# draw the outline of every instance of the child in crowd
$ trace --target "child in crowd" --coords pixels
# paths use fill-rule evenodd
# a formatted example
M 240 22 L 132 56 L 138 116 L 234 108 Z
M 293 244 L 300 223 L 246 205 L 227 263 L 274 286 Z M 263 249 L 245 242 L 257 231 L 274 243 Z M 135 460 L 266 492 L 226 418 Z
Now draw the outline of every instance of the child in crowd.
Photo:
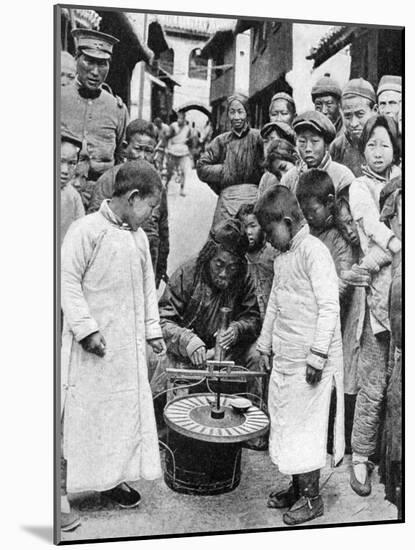
M 324 511 L 323 501 L 319 493 L 319 470 L 325 466 L 330 401 L 333 382 L 337 390 L 336 426 L 333 455 L 335 465 L 342 459 L 344 452 L 343 421 L 343 379 L 342 346 L 340 329 L 338 277 L 329 250 L 320 240 L 310 235 L 299 205 L 293 193 L 283 186 L 275 185 L 258 200 L 254 212 L 269 241 L 280 253 L 275 257 L 273 285 L 257 349 L 261 354 L 261 367 L 269 369 L 272 354 L 272 369 L 269 385 L 269 408 L 271 427 L 269 444 L 271 459 L 279 468 L 280 472 L 292 476 L 293 480 L 288 490 L 271 492 L 267 506 L 275 508 L 290 508 L 283 516 L 283 521 L 289 525 L 300 524 L 322 515 Z
M 61 245 L 68 229 L 72 222 L 85 215 L 85 212 L 81 197 L 77 190 L 74 188 L 71 182 L 74 177 L 79 158 L 79 153 L 82 147 L 82 142 L 62 134 L 61 141 L 60 178 L 61 200 L 61 209 L 60 213 L 61 221 Z
M 341 272 L 350 270 L 353 264 L 353 259 L 351 247 L 345 240 L 334 222 L 335 190 L 332 179 L 325 171 L 318 169 L 310 169 L 300 176 L 297 188 L 296 195 L 303 213 L 308 223 L 310 230 L 310 234 L 316 236 L 328 247 L 334 262 L 339 281 L 340 298 L 344 298 L 347 290 L 347 284 L 341 280 Z
M 388 296 L 391 280 L 391 265 L 385 265 L 373 275 L 367 298 L 367 305 L 363 322 L 358 370 L 358 381 L 359 389 L 357 394 L 352 436 L 353 459 L 350 482 L 354 491 L 361 496 L 367 496 L 371 491 L 370 475 L 373 470 L 373 465 L 369 459 L 376 450 L 384 392 L 385 394 L 390 335 Z M 401 250 L 401 242 L 394 234 L 380 219 L 379 196 L 392 174 L 399 172 L 397 166 L 400 154 L 398 140 L 398 130 L 395 121 L 388 116 L 376 115 L 366 122 L 361 137 L 360 148 L 366 162 L 362 169 L 363 175 L 351 184 L 349 192 L 351 214 L 356 223 L 361 247 L 364 254 L 372 257 L 378 253 L 391 257 Z M 382 263 L 375 256 L 374 265 Z
M 330 156 L 329 147 L 336 135 L 336 130 L 329 118 L 317 111 L 308 111 L 298 116 L 293 120 L 293 128 L 297 137 L 296 145 L 302 162 L 290 170 L 281 178 L 281 185 L 285 185 L 295 194 L 300 175 L 308 169 L 315 168 L 326 171 L 331 178 L 335 189 L 336 194 L 349 185 L 350 185 L 354 178 L 353 173 L 345 166 L 333 161 Z
M 148 238 L 157 288 L 162 280 L 167 278 L 167 260 L 169 252 L 169 239 L 167 193 L 163 188 L 160 204 L 154 209 L 150 218 L 143 224 L 143 228 Z M 153 124 L 140 118 L 129 123 L 126 130 L 126 139 L 125 156 L 127 160 L 133 160 L 142 159 L 154 165 L 154 154 L 156 143 L 156 132 Z M 96 183 L 88 212 L 92 213 L 99 209 L 104 199 L 111 198 L 113 192 L 116 175 L 122 165 L 116 165 L 105 172 Z
M 248 266 L 248 272 L 254 282 L 259 307 L 262 321 L 264 318 L 267 305 L 272 285 L 274 271 L 273 266 L 274 260 L 277 253 L 268 242 L 266 242 L 265 235 L 254 213 L 254 204 L 245 204 L 240 207 L 236 217 L 243 225 L 244 230 L 248 239 L 249 246 L 246 255 Z
M 261 131 L 261 136 L 264 142 L 264 151 L 265 161 L 264 166 L 266 170 L 260 181 L 258 191 L 259 197 L 272 185 L 279 184 L 283 175 L 293 168 L 298 159 L 295 144 L 296 135 L 290 125 L 283 122 L 270 122 L 263 127 Z
M 124 508 L 137 507 L 140 501 L 140 494 L 126 482 L 142 479 L 154 480 L 162 474 L 153 404 L 148 378 L 146 355 L 146 341 L 156 354 L 166 350 L 160 327 L 156 292 L 147 237 L 140 227 L 160 200 L 162 185 L 157 171 L 147 162 L 137 160 L 123 164 L 116 175 L 112 199 L 103 201 L 98 212 L 82 218 L 73 223 L 63 242 L 61 260 L 62 269 L 61 292 L 65 323 L 63 332 L 61 356 L 62 380 L 66 385 L 62 398 L 64 456 L 67 462 L 67 472 L 63 485 L 62 522 L 68 529 L 79 523 L 79 517 L 70 509 L 66 493 L 97 491 Z

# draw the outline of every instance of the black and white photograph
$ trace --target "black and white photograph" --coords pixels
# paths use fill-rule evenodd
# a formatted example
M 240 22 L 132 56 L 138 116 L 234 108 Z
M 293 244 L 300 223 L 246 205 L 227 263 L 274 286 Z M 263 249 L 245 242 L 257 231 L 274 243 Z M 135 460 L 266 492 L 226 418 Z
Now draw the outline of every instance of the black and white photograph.
M 349 15 L 355 23 L 339 23 L 333 9 L 332 22 L 256 16 L 254 4 L 249 15 L 208 14 L 209 5 L 195 4 L 193 13 L 127 8 L 111 6 L 54 5 L 55 113 L 55 345 L 54 544 L 276 531 L 347 526 L 342 536 L 359 526 L 405 522 L 402 290 L 405 103 L 404 25 L 390 25 L 385 11 L 384 25 L 359 22 L 359 13 Z

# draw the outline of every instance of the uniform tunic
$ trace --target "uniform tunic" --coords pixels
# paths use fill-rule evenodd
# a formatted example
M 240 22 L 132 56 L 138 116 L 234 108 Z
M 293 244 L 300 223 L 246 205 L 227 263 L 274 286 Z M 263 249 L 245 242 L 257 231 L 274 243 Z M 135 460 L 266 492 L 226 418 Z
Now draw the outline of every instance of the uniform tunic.
M 102 88 L 98 97 L 83 97 L 79 83 L 61 88 L 61 132 L 70 137 L 86 142 L 87 149 L 90 159 L 89 179 L 96 181 L 103 172 L 121 160 L 121 148 L 125 135 L 128 118 L 127 109 L 120 99 L 118 99 Z
M 161 475 L 158 441 L 152 398 L 148 378 L 146 358 L 146 340 L 161 337 L 154 278 L 147 238 L 142 230 L 130 231 L 120 226 L 105 201 L 99 212 L 87 216 L 74 223 L 67 234 L 62 247 L 62 303 L 65 319 L 62 341 L 62 381 L 68 383 L 64 396 L 64 455 L 68 462 L 67 477 L 67 492 L 98 491 L 107 490 L 122 482 L 143 479 L 155 479 Z M 99 330 L 106 341 L 106 353 L 103 358 L 85 351 L 79 342 L 88 335 Z
M 257 346 L 259 351 L 268 354 L 273 353 L 273 366 L 270 378 L 268 404 L 271 421 L 271 426 L 269 447 L 271 459 L 282 473 L 291 475 L 305 473 L 322 468 L 326 463 L 326 452 L 330 399 L 334 381 L 337 393 L 337 404 L 334 439 L 334 464 L 338 463 L 344 455 L 344 410 L 342 344 L 340 330 L 338 282 L 334 264 L 327 247 L 316 238 L 310 235 L 306 224 L 293 238 L 290 250 L 277 256 L 274 263 L 274 280 L 262 330 Z M 306 383 L 306 361 L 311 349 L 328 356 L 320 382 L 314 386 Z

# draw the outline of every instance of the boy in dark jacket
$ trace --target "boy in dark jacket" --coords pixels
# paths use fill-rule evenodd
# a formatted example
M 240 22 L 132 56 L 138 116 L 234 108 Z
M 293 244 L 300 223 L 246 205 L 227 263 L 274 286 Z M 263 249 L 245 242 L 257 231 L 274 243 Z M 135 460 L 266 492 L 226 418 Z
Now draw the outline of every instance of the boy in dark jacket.
M 142 227 L 148 237 L 152 262 L 156 280 L 157 288 L 161 280 L 166 278 L 167 262 L 169 251 L 169 236 L 168 217 L 167 194 L 163 188 L 160 204 L 153 211 L 152 215 Z M 127 144 L 125 150 L 125 155 L 128 160 L 144 159 L 154 165 L 154 155 L 156 143 L 156 132 L 153 124 L 144 120 L 136 119 L 127 126 L 126 133 Z M 103 200 L 112 197 L 116 174 L 122 165 L 122 163 L 106 171 L 98 180 L 94 188 L 88 213 L 96 212 L 100 207 Z

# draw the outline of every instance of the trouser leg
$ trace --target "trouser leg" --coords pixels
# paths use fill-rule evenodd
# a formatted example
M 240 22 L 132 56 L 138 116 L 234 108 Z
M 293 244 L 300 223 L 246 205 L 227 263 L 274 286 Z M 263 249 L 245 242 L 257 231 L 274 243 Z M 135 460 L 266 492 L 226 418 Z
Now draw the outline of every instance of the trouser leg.
M 375 336 L 371 328 L 369 315 L 367 312 L 364 324 L 358 368 L 358 375 L 359 389 L 356 400 L 352 434 L 352 451 L 360 456 L 370 457 L 376 450 L 383 402 L 386 386 L 386 375 L 389 346 L 389 333 L 384 333 L 380 336 Z

